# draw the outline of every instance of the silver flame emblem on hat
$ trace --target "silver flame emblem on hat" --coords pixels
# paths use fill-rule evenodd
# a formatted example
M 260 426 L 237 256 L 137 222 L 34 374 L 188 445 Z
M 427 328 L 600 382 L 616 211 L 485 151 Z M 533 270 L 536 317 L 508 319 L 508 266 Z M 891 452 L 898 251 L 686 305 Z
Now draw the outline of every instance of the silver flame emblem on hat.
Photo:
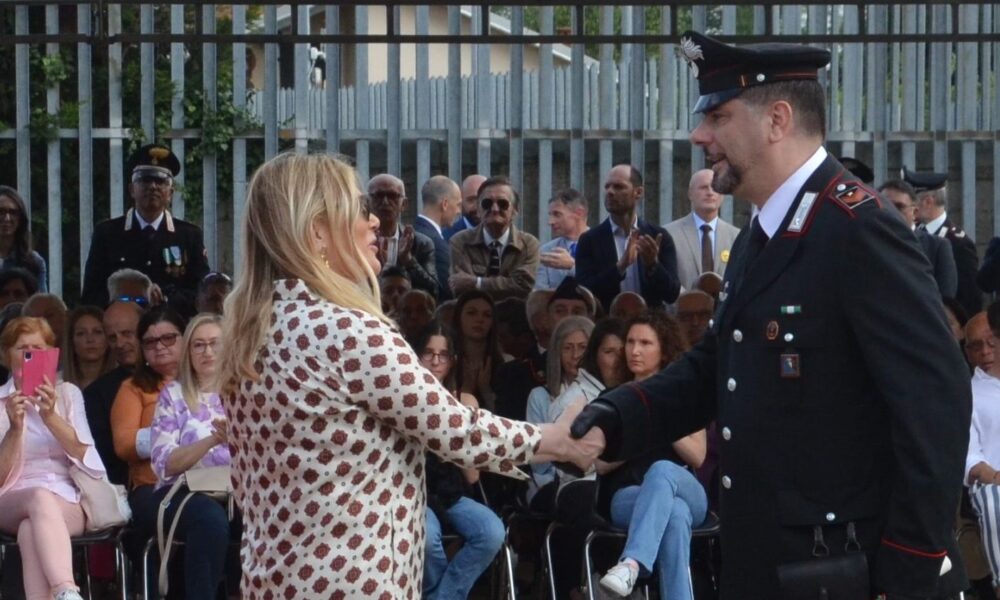
M 683 59 L 688 63 L 694 77 L 698 78 L 699 70 L 695 61 L 705 58 L 704 57 L 701 47 L 689 38 L 686 37 L 681 39 L 680 45 L 678 52 Z

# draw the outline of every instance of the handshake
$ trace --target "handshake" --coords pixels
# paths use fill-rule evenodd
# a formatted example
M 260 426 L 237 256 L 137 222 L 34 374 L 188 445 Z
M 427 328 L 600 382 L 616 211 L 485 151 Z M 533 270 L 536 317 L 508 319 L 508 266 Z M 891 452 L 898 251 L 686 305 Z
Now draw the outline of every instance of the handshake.
M 555 462 L 562 470 L 579 475 L 589 472 L 607 447 L 609 438 L 616 438 L 620 427 L 618 413 L 611 405 L 598 401 L 587 404 L 585 400 L 580 400 L 566 408 L 555 423 L 542 425 L 542 442 L 532 462 Z

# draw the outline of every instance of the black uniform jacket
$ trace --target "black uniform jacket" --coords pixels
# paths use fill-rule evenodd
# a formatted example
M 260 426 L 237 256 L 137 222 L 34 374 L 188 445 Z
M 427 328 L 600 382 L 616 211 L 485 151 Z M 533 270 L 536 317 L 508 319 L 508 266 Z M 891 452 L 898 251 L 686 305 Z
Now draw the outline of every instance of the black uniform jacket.
M 950 219 L 946 219 L 940 228 L 932 235 L 949 240 L 951 244 L 957 271 L 958 281 L 956 299 L 963 307 L 970 317 L 982 310 L 983 303 L 982 292 L 977 285 L 977 277 L 979 266 L 978 254 L 974 241 L 959 227 L 954 224 Z
M 593 292 L 607 311 L 615 296 L 620 294 L 622 277 L 617 268 L 618 257 L 611 219 L 609 218 L 583 234 L 579 240 L 576 253 L 576 276 L 579 282 Z M 637 225 L 638 232 L 653 238 L 662 235 L 657 264 L 650 270 L 645 269 L 641 258 L 637 258 L 641 294 L 650 308 L 674 303 L 679 293 L 680 286 L 677 270 L 676 250 L 671 236 L 662 228 L 639 219 Z
M 186 313 L 193 310 L 194 298 L 198 283 L 209 271 L 205 251 L 202 231 L 198 226 L 173 217 L 167 211 L 151 239 L 147 239 L 134 215 L 134 209 L 130 209 L 124 216 L 107 220 L 96 225 L 86 266 L 81 303 L 105 307 L 108 303 L 107 280 L 117 269 L 130 268 L 143 272 L 162 289 L 171 305 Z
M 820 524 L 832 555 L 844 554 L 847 522 L 854 522 L 869 563 L 875 589 L 931 598 L 964 577 L 951 532 L 960 495 L 971 413 L 970 382 L 960 351 L 950 334 L 931 269 L 915 237 L 896 212 L 830 157 L 807 179 L 779 229 L 750 266 L 745 263 L 751 228 L 745 228 L 736 241 L 713 325 L 704 341 L 672 365 L 641 383 L 624 385 L 598 399 L 618 409 L 622 430 L 611 441 L 605 460 L 620 460 L 693 432 L 717 418 L 721 441 L 722 590 L 724 600 L 773 600 L 777 597 L 777 565 L 812 558 L 813 527 Z M 938 576 L 946 553 L 954 564 L 950 577 Z
M 942 297 L 955 298 L 957 293 L 958 278 L 955 260 L 951 244 L 945 239 L 931 235 L 925 231 L 917 230 L 916 235 L 927 258 L 932 266 L 933 274 Z

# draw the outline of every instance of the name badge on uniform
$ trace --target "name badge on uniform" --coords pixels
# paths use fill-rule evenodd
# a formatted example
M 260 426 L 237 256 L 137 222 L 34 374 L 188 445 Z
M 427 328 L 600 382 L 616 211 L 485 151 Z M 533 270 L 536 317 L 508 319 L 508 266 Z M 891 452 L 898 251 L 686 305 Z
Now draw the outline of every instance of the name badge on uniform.
M 799 378 L 801 375 L 800 360 L 800 355 L 796 353 L 785 353 L 780 355 L 780 376 L 783 378 Z

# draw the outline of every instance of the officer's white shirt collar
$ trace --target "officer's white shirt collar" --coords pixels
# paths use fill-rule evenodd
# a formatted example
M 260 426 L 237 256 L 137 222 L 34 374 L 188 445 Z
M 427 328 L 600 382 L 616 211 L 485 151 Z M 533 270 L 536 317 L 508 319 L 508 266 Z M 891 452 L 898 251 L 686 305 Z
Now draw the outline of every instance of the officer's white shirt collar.
M 799 192 L 809 178 L 827 157 L 827 151 L 821 145 L 812 156 L 789 177 L 765 202 L 759 212 L 757 218 L 763 230 L 770 239 L 776 233 Z
M 138 222 L 139 228 L 141 232 L 146 226 L 152 226 L 156 230 L 158 230 L 160 225 L 163 220 L 165 215 L 165 211 L 160 213 L 160 215 L 152 222 L 146 222 L 141 215 L 140 211 L 135 211 L 134 214 Z
M 511 230 L 509 226 L 504 232 L 498 239 L 494 239 L 490 234 L 484 226 L 483 231 L 483 235 L 485 243 L 488 248 L 491 246 L 494 241 L 498 241 L 501 243 L 501 247 L 505 248 L 509 244 L 510 232 Z
M 438 234 L 443 236 L 441 226 L 434 220 L 422 214 L 419 214 L 418 217 L 424 220 L 430 224 L 434 227 Z
M 943 212 L 936 218 L 925 224 L 925 228 L 929 233 L 936 236 L 938 232 L 944 224 L 947 219 L 947 211 Z

